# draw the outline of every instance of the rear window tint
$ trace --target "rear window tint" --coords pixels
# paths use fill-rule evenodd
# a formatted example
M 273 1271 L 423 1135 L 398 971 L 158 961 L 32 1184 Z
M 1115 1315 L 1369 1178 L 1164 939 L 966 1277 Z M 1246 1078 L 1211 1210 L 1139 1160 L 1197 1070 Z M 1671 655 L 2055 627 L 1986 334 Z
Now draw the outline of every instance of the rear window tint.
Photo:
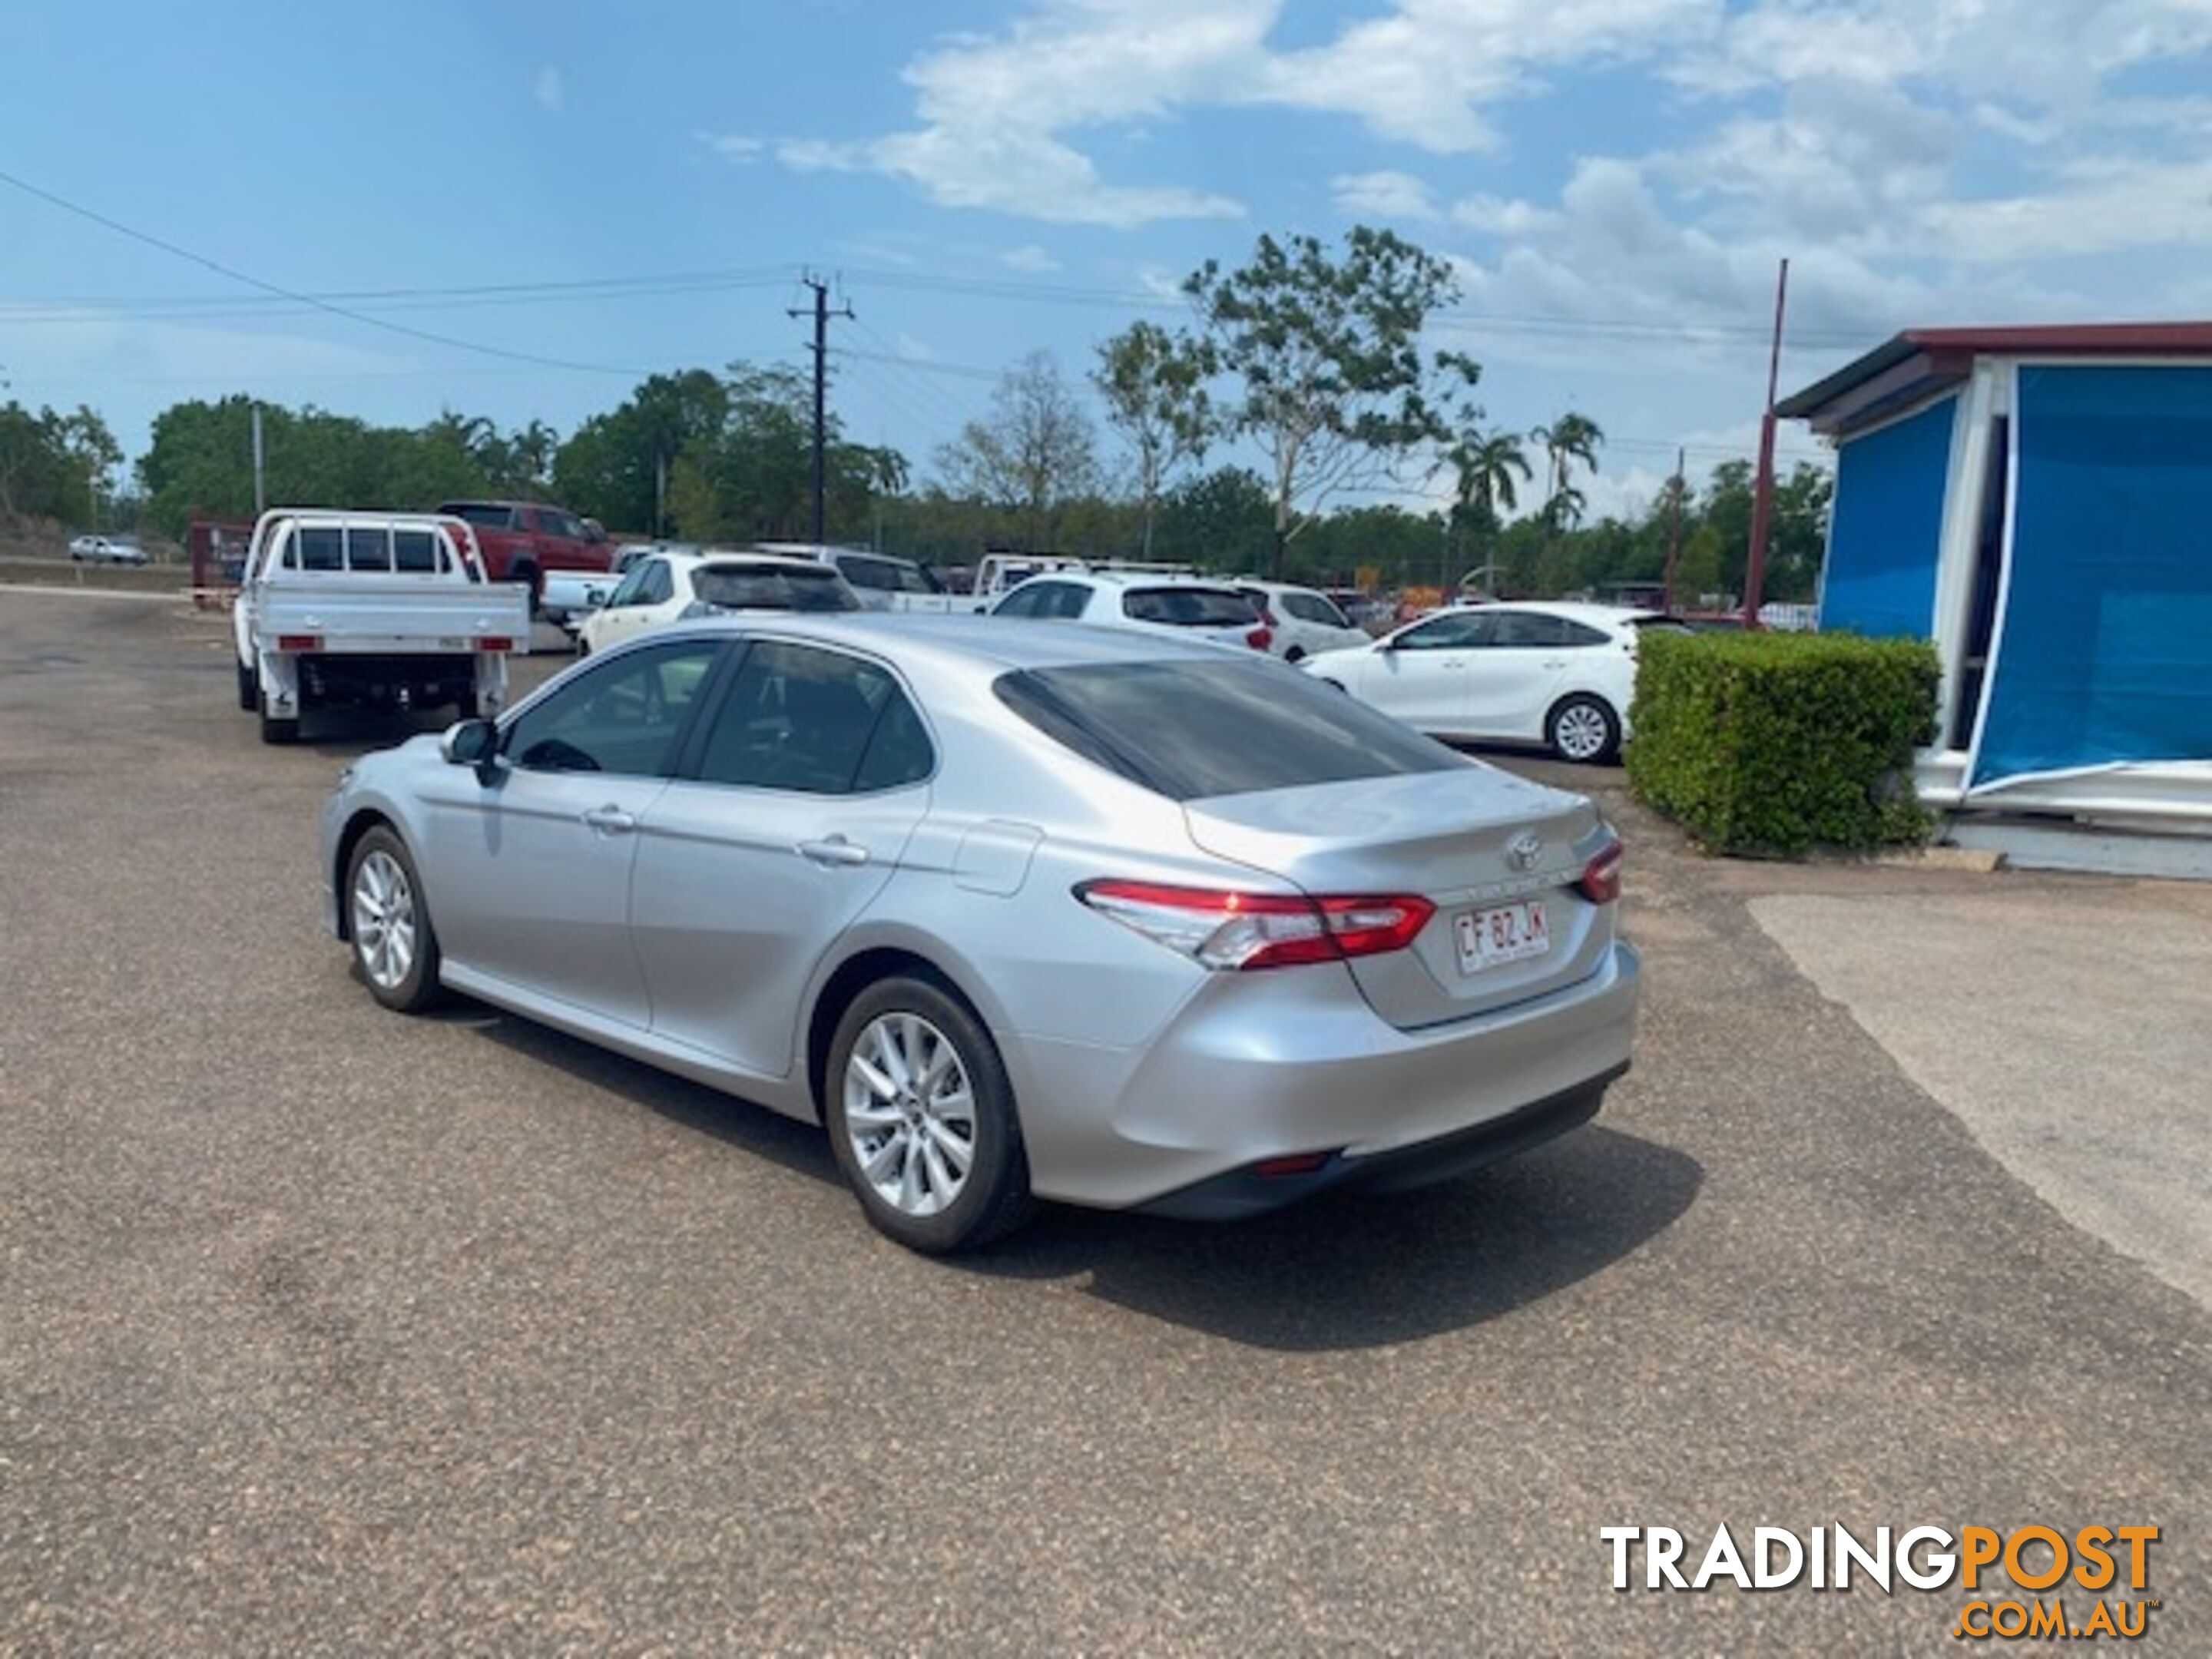
M 443 515 L 458 517 L 477 527 L 503 529 L 512 527 L 514 517 L 514 510 L 507 507 L 486 504 L 457 503 L 441 507 L 440 511 Z
M 337 526 L 301 527 L 298 534 L 301 568 L 316 571 L 336 571 L 343 568 L 343 529 Z
M 1181 800 L 1448 769 L 1467 763 L 1456 753 L 1323 684 L 1275 663 L 1230 661 L 1221 663 L 1133 662 L 1075 665 L 1009 673 L 994 683 L 999 698 L 1025 720 L 1076 753 L 1163 796 Z
M 430 531 L 400 529 L 392 532 L 397 568 L 402 571 L 427 573 L 439 570 L 441 564 L 435 534 Z
M 1173 626 L 1220 628 L 1255 624 L 1259 619 L 1252 601 L 1232 590 L 1164 586 L 1158 588 L 1133 589 L 1123 594 L 1123 614 L 1133 620 Z
M 828 568 L 719 566 L 703 567 L 694 573 L 691 584 L 697 600 L 729 609 L 764 609 L 814 612 L 851 611 L 858 606 L 836 571 Z

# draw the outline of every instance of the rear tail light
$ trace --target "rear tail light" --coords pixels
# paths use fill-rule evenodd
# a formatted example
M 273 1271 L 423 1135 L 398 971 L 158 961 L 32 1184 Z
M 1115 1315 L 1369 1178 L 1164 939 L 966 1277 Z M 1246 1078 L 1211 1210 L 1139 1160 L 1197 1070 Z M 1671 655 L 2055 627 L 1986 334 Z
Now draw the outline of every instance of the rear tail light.
M 1364 957 L 1404 949 L 1418 936 L 1436 909 L 1429 900 L 1414 895 L 1307 896 L 1261 894 L 1118 880 L 1097 880 L 1079 884 L 1074 893 L 1084 904 L 1211 969 L 1240 971 Z
M 510 636 L 488 635 L 478 638 L 477 645 L 479 651 L 489 653 L 506 653 L 514 650 L 514 640 Z
M 323 636 L 309 634 L 279 635 L 276 643 L 278 651 L 285 653 L 310 653 L 320 651 L 323 645 Z
M 1621 894 L 1624 847 L 1618 836 L 1613 836 L 1589 861 L 1574 885 L 1582 896 L 1595 905 L 1616 902 Z
M 1245 635 L 1246 643 L 1254 649 L 1264 652 L 1269 649 L 1273 638 L 1272 629 L 1264 624 L 1255 628 Z

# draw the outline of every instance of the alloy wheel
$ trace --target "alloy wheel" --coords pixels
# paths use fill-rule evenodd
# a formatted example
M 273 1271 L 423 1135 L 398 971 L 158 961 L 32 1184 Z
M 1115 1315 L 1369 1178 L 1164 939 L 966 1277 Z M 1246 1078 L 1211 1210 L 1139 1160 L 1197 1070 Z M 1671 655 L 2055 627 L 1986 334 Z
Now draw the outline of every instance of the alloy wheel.
M 918 1218 L 938 1215 L 955 1201 L 966 1186 L 976 1150 L 977 1114 L 970 1081 L 953 1042 L 931 1021 L 914 1012 L 891 1011 L 870 1022 L 854 1043 L 842 1082 L 845 1131 L 859 1176 L 883 1201 L 903 1215 Z
M 378 988 L 392 992 L 405 981 L 414 963 L 416 948 L 416 900 L 406 872 L 397 859 L 380 848 L 370 852 L 356 871 L 352 896 L 352 929 L 356 951 L 364 973 Z

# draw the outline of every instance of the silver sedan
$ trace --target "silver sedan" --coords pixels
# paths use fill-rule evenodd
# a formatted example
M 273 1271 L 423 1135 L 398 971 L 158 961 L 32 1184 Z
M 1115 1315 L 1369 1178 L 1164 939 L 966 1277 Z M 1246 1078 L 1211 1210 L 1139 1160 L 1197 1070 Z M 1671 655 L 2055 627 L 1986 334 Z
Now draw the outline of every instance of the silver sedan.
M 492 724 L 475 720 L 362 759 L 343 778 L 323 817 L 325 918 L 380 1003 L 414 1012 L 448 988 L 825 1127 L 836 1160 L 872 1224 L 915 1249 L 976 1247 L 1018 1224 L 1040 1199 L 1209 1218 L 1249 1214 L 1340 1184 L 1404 1187 L 1490 1162 L 1582 1123 L 1628 1063 L 1639 968 L 1615 932 L 1620 843 L 1589 803 L 1472 761 L 1270 659 L 1078 626 L 877 615 L 718 620 L 661 631 L 577 665 Z

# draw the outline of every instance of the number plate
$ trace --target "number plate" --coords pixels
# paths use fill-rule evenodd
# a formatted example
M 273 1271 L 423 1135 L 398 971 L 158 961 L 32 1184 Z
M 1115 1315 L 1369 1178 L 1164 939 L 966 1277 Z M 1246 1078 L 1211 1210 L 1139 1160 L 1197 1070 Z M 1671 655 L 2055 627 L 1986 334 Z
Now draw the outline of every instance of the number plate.
M 1551 946 L 1545 902 L 1533 900 L 1460 913 L 1455 919 L 1459 965 L 1462 975 L 1472 975 L 1496 966 L 1546 955 Z
M 468 637 L 441 636 L 438 644 L 441 651 L 454 653 L 473 650 L 473 640 Z

